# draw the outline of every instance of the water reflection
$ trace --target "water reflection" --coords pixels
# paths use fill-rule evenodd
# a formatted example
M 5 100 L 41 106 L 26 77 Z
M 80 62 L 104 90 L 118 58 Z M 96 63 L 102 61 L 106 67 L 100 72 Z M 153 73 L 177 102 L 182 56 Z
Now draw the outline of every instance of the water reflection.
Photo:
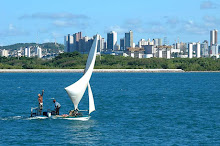
M 98 123 L 96 120 L 93 120 L 91 119 L 87 121 L 66 121 L 65 123 L 67 124 L 62 127 L 65 129 L 65 133 L 64 138 L 67 140 L 66 143 L 71 144 L 93 144 L 91 145 L 98 144 L 96 143 L 100 140 L 99 138 L 101 137 L 101 133 L 98 131 L 97 131 L 95 127 L 97 127 Z

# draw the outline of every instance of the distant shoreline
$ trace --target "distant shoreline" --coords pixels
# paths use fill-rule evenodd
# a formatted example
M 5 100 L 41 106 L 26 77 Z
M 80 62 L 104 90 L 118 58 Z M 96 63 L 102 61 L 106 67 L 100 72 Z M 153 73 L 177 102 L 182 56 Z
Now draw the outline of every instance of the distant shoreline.
M 220 72 L 220 71 L 185 71 L 181 69 L 94 69 L 93 72 L 102 73 L 109 73 L 113 72 L 118 73 L 139 73 L 137 72 L 144 73 L 171 73 L 194 72 Z M 0 73 L 79 73 L 84 72 L 84 69 L 0 69 Z
M 0 69 L 0 73 L 63 73 L 61 72 L 66 73 L 73 72 L 77 73 L 84 72 L 84 69 Z M 94 69 L 93 72 L 98 72 L 102 73 L 107 72 L 123 72 L 127 73 L 126 72 L 130 73 L 135 72 L 144 72 L 142 73 L 147 72 L 185 72 L 181 69 Z

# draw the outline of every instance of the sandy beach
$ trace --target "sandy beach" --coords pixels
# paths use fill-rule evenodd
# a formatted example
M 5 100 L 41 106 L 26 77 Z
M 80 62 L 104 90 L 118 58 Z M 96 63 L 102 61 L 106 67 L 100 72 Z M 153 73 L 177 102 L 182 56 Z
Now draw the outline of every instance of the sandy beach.
M 42 73 L 40 72 L 45 73 L 57 73 L 61 72 L 59 73 L 65 72 L 63 73 L 74 72 L 82 72 L 85 70 L 83 69 L 0 69 L 0 73 Z M 135 72 L 165 72 L 184 72 L 184 70 L 180 69 L 94 69 L 93 72 L 122 72 L 126 73 L 126 72 L 130 73 Z

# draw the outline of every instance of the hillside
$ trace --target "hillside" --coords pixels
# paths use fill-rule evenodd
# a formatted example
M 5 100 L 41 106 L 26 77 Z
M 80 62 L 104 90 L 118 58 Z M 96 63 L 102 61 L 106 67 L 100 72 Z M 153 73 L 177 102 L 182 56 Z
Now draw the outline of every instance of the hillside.
M 47 42 L 49 43 L 38 44 L 38 47 L 39 45 L 42 49 L 46 49 L 51 52 L 58 52 L 58 50 L 63 51 L 64 49 L 64 45 L 62 44 L 58 44 L 57 42 L 56 46 L 54 42 Z M 37 45 L 36 43 L 19 43 L 15 44 L 6 46 L 0 46 L 0 49 L 4 49 L 12 51 L 15 50 L 22 48 L 29 47 L 33 47 Z

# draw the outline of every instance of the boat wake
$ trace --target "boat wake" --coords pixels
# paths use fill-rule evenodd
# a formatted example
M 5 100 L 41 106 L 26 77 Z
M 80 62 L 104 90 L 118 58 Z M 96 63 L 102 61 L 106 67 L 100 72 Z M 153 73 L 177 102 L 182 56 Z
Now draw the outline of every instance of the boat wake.
M 35 117 L 29 117 L 28 120 L 33 120 L 38 119 L 42 120 L 40 119 L 47 119 L 49 118 L 45 116 L 43 117 L 37 116 Z
M 25 119 L 21 116 L 12 116 L 8 117 L 0 117 L 0 120 L 4 121 L 5 120 L 16 120 Z

